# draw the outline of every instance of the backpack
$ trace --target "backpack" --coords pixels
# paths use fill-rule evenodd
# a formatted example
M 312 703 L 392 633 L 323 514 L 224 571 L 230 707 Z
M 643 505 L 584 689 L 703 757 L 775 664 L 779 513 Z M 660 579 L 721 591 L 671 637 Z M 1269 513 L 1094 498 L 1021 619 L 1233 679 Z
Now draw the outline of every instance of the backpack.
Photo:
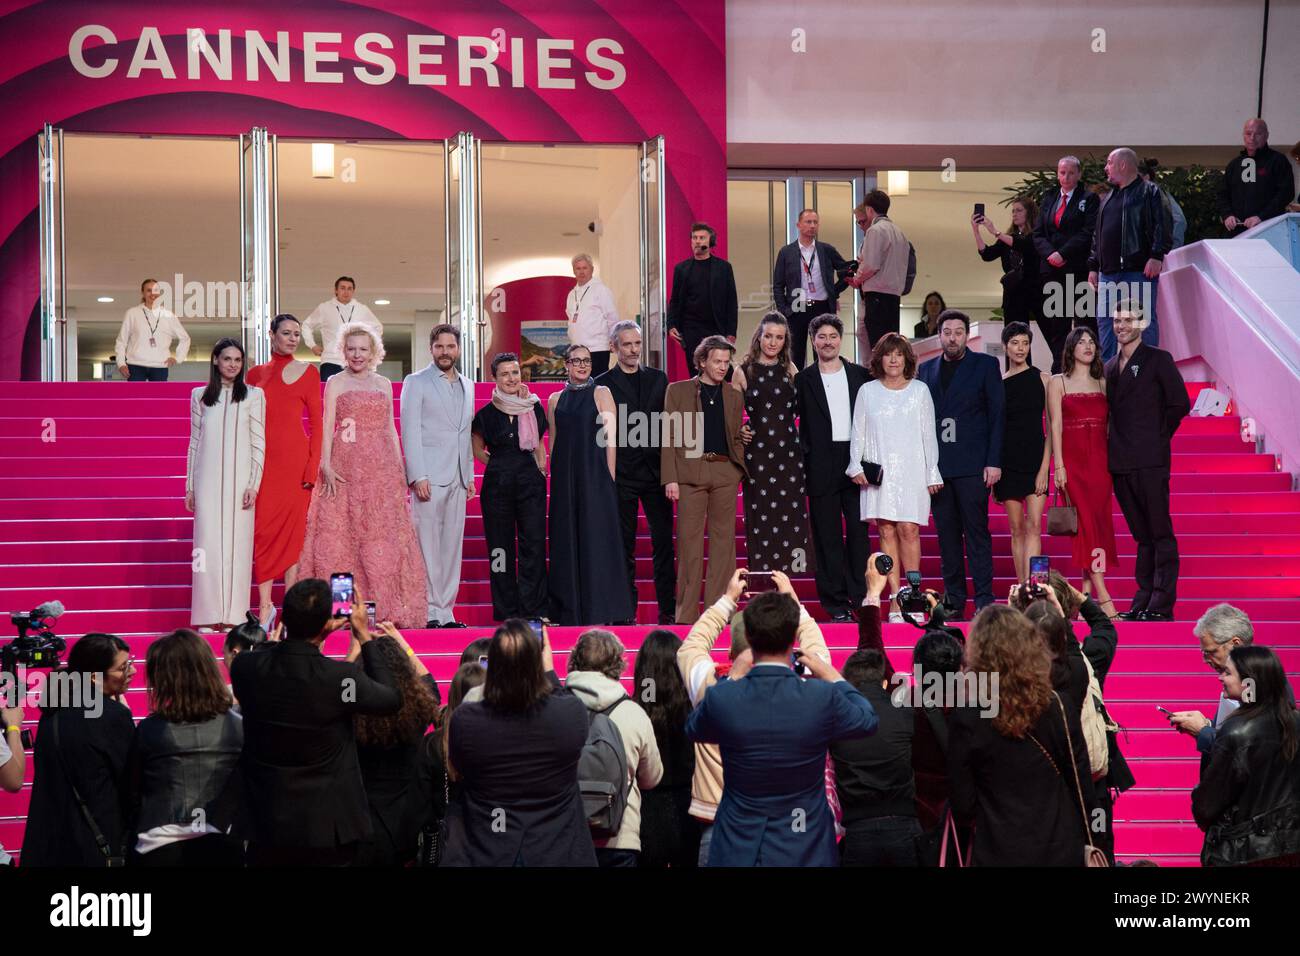
M 626 752 L 620 731 L 609 716 L 616 707 L 631 698 L 626 695 L 600 711 L 588 711 L 589 726 L 587 738 L 579 758 L 578 769 L 579 786 L 584 810 L 593 839 L 607 839 L 615 836 L 619 831 L 627 804 L 630 787 L 630 780 Z
M 915 249 L 909 240 L 909 253 L 906 277 L 904 286 L 901 295 L 905 296 L 911 293 L 917 273 L 917 263 Z
M 1082 656 L 1088 675 L 1088 687 L 1082 707 L 1080 718 L 1091 767 L 1093 780 L 1098 780 L 1107 774 L 1109 767 L 1109 745 L 1107 733 L 1118 731 L 1118 726 L 1111 722 L 1105 708 L 1099 683 L 1095 675 L 1090 661 L 1086 656 Z

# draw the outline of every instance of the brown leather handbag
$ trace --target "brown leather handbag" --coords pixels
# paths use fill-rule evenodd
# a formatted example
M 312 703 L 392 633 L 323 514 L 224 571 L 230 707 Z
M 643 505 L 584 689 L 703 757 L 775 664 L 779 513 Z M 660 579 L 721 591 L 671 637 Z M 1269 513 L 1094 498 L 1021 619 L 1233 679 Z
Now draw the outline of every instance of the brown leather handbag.
M 1062 535 L 1073 536 L 1078 534 L 1078 520 L 1077 509 L 1071 504 L 1068 492 L 1064 492 L 1058 488 L 1052 504 L 1048 509 L 1047 516 L 1047 532 L 1051 535 Z M 1060 497 L 1063 493 L 1065 497 L 1065 505 L 1060 504 Z

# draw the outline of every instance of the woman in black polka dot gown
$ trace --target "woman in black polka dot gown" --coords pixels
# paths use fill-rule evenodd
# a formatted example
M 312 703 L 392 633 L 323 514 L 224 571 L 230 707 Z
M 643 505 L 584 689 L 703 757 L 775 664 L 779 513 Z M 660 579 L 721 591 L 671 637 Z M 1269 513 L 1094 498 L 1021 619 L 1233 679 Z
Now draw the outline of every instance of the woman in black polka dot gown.
M 742 392 L 753 438 L 744 451 L 750 477 L 744 484 L 746 559 L 743 565 L 751 570 L 780 570 L 790 574 L 806 574 L 810 572 L 803 464 L 795 418 L 796 398 L 794 379 L 796 370 L 790 360 L 789 328 L 780 313 L 768 313 L 760 323 L 753 336 L 749 352 L 733 376 L 733 383 Z

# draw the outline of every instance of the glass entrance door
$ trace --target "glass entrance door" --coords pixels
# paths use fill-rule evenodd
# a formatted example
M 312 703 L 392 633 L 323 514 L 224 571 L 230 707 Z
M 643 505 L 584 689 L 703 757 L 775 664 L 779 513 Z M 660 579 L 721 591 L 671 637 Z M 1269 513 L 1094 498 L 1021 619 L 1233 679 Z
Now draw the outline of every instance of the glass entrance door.
M 240 253 L 241 313 L 242 340 L 250 366 L 267 362 L 270 358 L 269 330 L 278 306 L 277 285 L 278 247 L 276 236 L 278 231 L 275 182 L 277 141 L 265 128 L 255 126 L 249 133 L 240 135 L 241 249 Z
M 666 338 L 664 176 L 664 138 L 659 136 L 642 144 L 640 152 L 640 251 L 641 319 L 646 365 L 667 371 Z
M 479 144 L 473 134 L 463 132 L 445 142 L 446 210 L 446 321 L 461 330 L 461 372 L 475 382 L 482 378 L 485 319 L 482 310 L 482 259 L 480 175 L 481 167 Z
M 42 381 L 75 381 L 76 359 L 75 334 L 69 334 L 66 306 L 66 292 L 64 224 L 64 164 L 63 131 L 46 123 L 38 139 L 38 159 L 40 238 L 40 309 Z

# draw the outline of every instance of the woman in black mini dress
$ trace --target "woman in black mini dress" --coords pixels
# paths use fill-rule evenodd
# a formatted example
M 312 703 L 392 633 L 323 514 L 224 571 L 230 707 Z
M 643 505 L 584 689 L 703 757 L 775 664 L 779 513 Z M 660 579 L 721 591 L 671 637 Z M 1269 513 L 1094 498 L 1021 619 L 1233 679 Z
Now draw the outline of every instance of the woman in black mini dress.
M 1019 583 L 1028 580 L 1029 557 L 1041 554 L 1041 521 L 1047 501 L 1048 471 L 1052 452 L 1044 434 L 1044 417 L 1047 376 L 1029 363 L 1032 335 L 1029 326 L 1022 322 L 1010 322 L 1003 329 L 1002 338 L 1007 358 L 1007 369 L 1004 374 L 1005 420 L 1001 478 L 994 487 L 994 497 L 1006 510 L 1009 521 L 1015 570 Z

